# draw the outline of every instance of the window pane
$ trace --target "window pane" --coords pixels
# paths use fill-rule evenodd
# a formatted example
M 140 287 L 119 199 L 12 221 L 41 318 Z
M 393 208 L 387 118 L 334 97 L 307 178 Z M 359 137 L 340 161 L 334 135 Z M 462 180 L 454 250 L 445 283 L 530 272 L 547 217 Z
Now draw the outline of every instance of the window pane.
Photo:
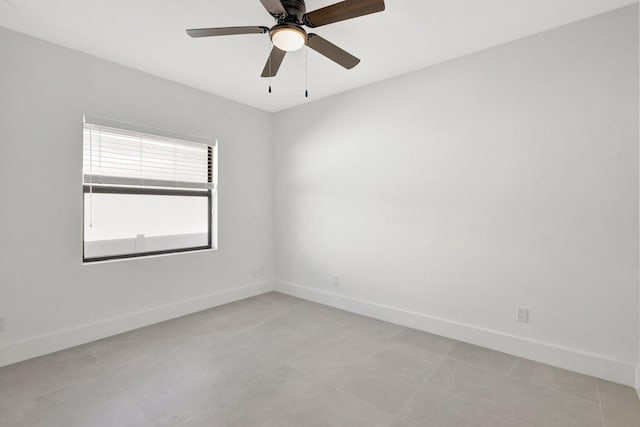
M 84 245 L 85 258 L 92 258 L 208 246 L 208 199 L 204 192 L 202 197 L 191 196 L 93 193 L 84 193 Z

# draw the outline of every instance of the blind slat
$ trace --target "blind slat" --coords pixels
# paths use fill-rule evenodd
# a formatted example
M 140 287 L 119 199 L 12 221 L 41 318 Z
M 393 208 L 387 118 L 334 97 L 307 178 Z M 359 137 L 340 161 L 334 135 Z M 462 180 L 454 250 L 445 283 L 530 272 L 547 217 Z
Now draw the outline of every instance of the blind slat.
M 161 159 L 178 159 L 181 161 L 189 162 L 202 160 L 202 153 L 196 156 L 194 155 L 186 155 L 180 152 L 169 152 L 159 153 L 137 147 L 123 147 L 97 146 L 94 142 L 93 153 L 100 153 L 101 152 L 115 154 L 128 154 L 132 151 L 141 151 L 145 153 L 146 157 Z
M 202 150 L 195 151 L 191 149 L 187 151 L 181 147 L 180 148 L 166 149 L 159 149 L 149 146 L 149 144 L 144 144 L 144 150 L 151 155 L 165 156 L 170 155 L 172 156 L 177 154 L 179 156 L 191 159 L 197 159 L 201 158 Z M 123 143 L 116 143 L 106 140 L 98 134 L 99 135 L 93 135 L 89 134 L 84 137 L 88 139 L 92 137 L 96 140 L 94 144 L 94 148 L 99 150 L 106 149 L 117 151 L 128 151 L 132 149 L 139 149 L 141 142 L 121 144 Z
M 172 171 L 187 171 L 192 173 L 195 175 L 201 175 L 202 169 L 207 167 L 207 165 L 201 165 L 200 167 L 196 167 L 189 165 L 173 165 L 165 163 L 151 162 L 146 160 L 142 165 L 133 161 L 128 159 L 107 157 L 102 156 L 98 165 L 94 165 L 94 170 L 96 167 L 110 167 L 117 168 L 121 166 L 125 166 L 129 169 L 155 170 L 166 171 L 167 167 L 171 167 Z M 86 160 L 90 162 L 90 158 Z
M 178 181 L 154 179 L 145 178 L 145 179 L 129 177 L 125 178 L 116 176 L 84 175 L 85 185 L 118 185 L 127 186 L 152 187 L 202 189 L 212 189 L 215 187 L 214 183 L 185 181 Z

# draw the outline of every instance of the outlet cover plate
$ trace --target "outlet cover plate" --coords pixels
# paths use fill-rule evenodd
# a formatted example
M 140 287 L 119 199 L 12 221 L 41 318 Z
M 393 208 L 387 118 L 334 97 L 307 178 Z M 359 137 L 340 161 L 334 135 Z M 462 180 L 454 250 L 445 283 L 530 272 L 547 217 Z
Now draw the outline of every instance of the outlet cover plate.
M 528 323 L 529 321 L 529 312 L 528 308 L 524 307 L 517 307 L 517 316 L 516 320 L 519 322 L 524 323 Z

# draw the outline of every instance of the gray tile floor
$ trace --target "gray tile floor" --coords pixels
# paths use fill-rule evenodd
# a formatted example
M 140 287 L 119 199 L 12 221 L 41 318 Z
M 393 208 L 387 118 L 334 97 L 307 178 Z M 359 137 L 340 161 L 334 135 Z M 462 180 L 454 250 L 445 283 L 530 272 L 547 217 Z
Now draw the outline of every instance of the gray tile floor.
M 640 427 L 640 401 L 633 389 L 519 358 L 356 315 L 274 293 L 270 293 L 0 369 L 0 426 L 235 426 L 242 427 L 265 426 L 356 426 L 417 427 L 479 426 Z

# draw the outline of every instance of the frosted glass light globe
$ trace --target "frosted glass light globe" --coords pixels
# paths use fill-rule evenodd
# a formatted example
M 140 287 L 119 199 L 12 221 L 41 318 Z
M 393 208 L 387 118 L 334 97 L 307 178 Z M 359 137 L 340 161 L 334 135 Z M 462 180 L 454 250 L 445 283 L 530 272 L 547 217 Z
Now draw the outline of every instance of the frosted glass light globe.
M 277 28 L 272 31 L 271 36 L 274 45 L 281 50 L 286 51 L 296 51 L 305 45 L 306 37 L 304 30 L 294 27 L 284 27 L 280 28 Z

